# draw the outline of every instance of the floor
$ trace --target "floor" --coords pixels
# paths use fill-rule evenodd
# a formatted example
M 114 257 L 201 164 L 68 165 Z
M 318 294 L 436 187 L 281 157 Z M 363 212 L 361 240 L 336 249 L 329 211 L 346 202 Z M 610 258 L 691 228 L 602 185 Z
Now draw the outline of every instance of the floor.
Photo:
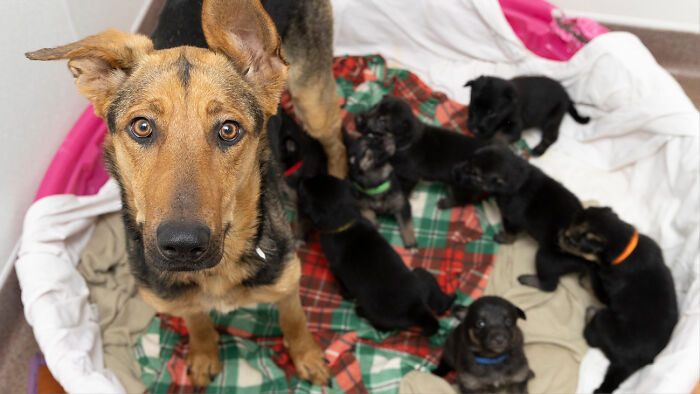
M 0 334 L 0 347 L 3 351 L 0 360 L 0 380 L 3 392 L 22 393 L 27 391 L 27 378 L 29 359 L 39 351 L 31 330 L 24 317 L 17 278 L 14 271 L 0 291 Z M 609 30 L 625 30 L 636 34 L 650 50 L 660 64 L 668 70 L 682 86 L 697 108 L 700 108 L 700 34 L 683 33 L 642 29 L 608 25 Z M 155 20 L 153 13 L 149 13 L 141 30 L 146 32 L 151 30 Z M 162 5 L 162 0 L 153 2 Z

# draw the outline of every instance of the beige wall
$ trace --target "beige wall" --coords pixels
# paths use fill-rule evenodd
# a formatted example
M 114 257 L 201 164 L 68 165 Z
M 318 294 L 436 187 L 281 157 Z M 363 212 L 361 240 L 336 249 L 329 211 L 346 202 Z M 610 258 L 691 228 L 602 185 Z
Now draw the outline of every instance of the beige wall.
M 58 146 L 88 103 L 76 93 L 71 76 L 64 61 L 48 62 L 32 62 L 24 58 L 23 53 L 32 50 L 65 44 L 98 32 L 108 27 L 134 32 L 151 0 L 0 0 L 0 272 L 7 272 L 6 262 L 20 234 L 23 216 L 31 203 L 41 180 Z
M 588 16 L 601 22 L 652 28 L 686 31 L 700 33 L 700 0 L 547 0 L 565 11 L 568 16 Z

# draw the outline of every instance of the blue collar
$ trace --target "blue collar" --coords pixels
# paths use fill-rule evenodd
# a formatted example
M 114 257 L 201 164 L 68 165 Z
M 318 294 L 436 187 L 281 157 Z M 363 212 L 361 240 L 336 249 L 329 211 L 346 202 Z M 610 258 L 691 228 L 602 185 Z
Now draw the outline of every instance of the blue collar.
M 500 363 L 505 360 L 508 356 L 508 354 L 507 353 L 495 358 L 488 358 L 475 356 L 475 359 L 478 364 L 492 365 Z

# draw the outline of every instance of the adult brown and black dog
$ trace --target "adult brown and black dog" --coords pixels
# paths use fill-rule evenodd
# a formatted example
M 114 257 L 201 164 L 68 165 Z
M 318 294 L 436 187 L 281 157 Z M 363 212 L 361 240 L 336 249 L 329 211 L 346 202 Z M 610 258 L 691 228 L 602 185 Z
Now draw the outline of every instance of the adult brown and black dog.
M 289 88 L 309 134 L 320 139 L 337 164 L 330 164 L 331 173 L 345 175 L 345 156 L 339 132 L 340 114 L 331 72 L 331 9 L 327 0 L 295 1 L 283 43 L 272 20 L 258 0 L 204 0 L 202 8 L 202 29 L 209 49 L 186 45 L 156 50 L 152 40 L 144 36 L 109 30 L 67 45 L 26 53 L 28 58 L 38 60 L 67 59 L 79 92 L 92 101 L 96 114 L 106 120 L 109 128 L 104 145 L 107 169 L 120 184 L 132 271 L 140 283 L 142 298 L 160 312 L 183 317 L 189 332 L 188 367 L 193 386 L 206 386 L 222 368 L 218 355 L 218 335 L 208 314 L 211 309 L 228 310 L 254 302 L 275 302 L 279 309 L 279 323 L 299 378 L 325 385 L 330 376 L 322 350 L 309 331 L 299 296 L 300 262 L 293 249 L 291 232 L 279 199 L 280 176 L 272 161 L 265 130 L 267 119 L 277 111 L 280 95 L 289 74 Z M 325 36 L 309 41 L 307 23 L 326 25 Z M 320 51 L 325 57 L 312 59 L 305 57 Z

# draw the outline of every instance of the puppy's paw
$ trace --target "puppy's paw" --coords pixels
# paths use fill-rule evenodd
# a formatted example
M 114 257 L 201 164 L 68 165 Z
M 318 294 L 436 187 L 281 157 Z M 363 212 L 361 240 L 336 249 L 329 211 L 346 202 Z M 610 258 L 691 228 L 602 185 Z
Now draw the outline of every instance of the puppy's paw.
M 206 349 L 192 349 L 188 352 L 186 360 L 188 375 L 194 387 L 207 387 L 215 377 L 222 369 L 222 364 L 219 359 L 218 346 L 213 348 L 209 347 Z
M 493 236 L 493 240 L 498 243 L 501 244 L 510 244 L 514 242 L 516 237 L 515 235 L 507 233 L 503 231 L 500 232 Z
M 539 145 L 537 146 L 531 150 L 531 155 L 535 157 L 538 157 L 545 153 L 545 152 L 547 148 L 542 146 L 543 145 Z
M 442 198 L 438 200 L 437 205 L 438 209 L 449 209 L 453 207 L 455 205 L 453 200 L 452 199 L 448 197 L 449 198 Z
M 587 324 L 591 322 L 598 310 L 599 309 L 593 306 L 588 306 L 586 310 L 585 317 L 585 323 Z
M 296 369 L 297 377 L 302 380 L 306 380 L 316 385 L 329 385 L 331 380 L 330 369 L 326 362 L 324 353 L 320 346 L 311 338 L 310 338 L 305 345 L 297 346 L 290 348 L 290 356 Z
M 540 287 L 540 283 L 539 279 L 536 275 L 532 274 L 526 274 L 522 275 L 520 275 L 517 279 L 519 283 L 525 286 L 533 287 L 539 289 Z

